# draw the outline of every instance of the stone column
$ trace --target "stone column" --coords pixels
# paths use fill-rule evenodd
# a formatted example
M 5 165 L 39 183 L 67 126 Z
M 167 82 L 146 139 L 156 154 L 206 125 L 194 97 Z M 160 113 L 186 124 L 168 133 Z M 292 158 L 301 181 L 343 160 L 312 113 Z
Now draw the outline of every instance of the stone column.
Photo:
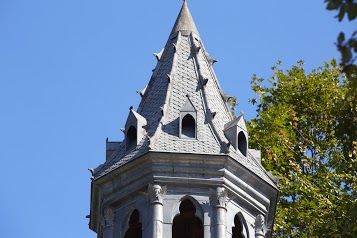
M 215 215 L 214 226 L 215 238 L 222 238 L 226 237 L 226 221 L 227 205 L 229 200 L 227 191 L 222 187 L 218 187 L 217 186 L 216 191 L 211 190 L 211 203 L 214 207 Z
M 150 220 L 150 233 L 151 233 L 150 237 L 155 238 L 163 238 L 163 197 L 165 196 L 166 192 L 166 186 L 162 187 L 159 185 L 149 185 L 148 192 L 148 194 L 150 205 L 151 214 L 152 216 Z
M 258 238 L 265 238 L 266 230 L 265 219 L 263 215 L 259 215 L 256 217 L 255 224 L 255 237 Z
M 210 225 L 206 225 L 208 224 L 204 225 L 204 237 L 207 238 L 205 237 L 209 238 L 214 236 L 212 235 L 211 237 L 211 225 L 209 224 Z
M 102 218 L 101 220 L 101 224 L 103 236 L 103 238 L 113 238 L 113 233 L 114 217 L 114 213 L 111 207 L 106 207 L 103 212 Z

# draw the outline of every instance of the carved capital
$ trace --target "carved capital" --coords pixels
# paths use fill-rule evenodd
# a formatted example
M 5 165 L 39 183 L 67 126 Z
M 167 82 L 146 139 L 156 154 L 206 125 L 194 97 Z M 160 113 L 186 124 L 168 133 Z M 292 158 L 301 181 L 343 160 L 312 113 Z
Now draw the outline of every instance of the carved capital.
M 148 188 L 147 195 L 151 204 L 156 203 L 162 203 L 163 201 L 163 199 L 166 194 L 167 190 L 167 186 L 160 187 L 162 186 L 158 185 L 153 185 L 149 184 Z
M 255 237 L 258 238 L 264 238 L 267 230 L 265 222 L 265 217 L 262 215 L 258 215 L 256 218 L 254 227 L 255 229 Z
M 220 207 L 226 208 L 228 203 L 230 199 L 229 199 L 227 190 L 221 187 L 218 187 L 216 190 L 216 191 L 212 189 L 210 190 L 211 196 L 210 195 L 212 205 Z
M 103 214 L 101 220 L 101 225 L 103 229 L 105 228 L 112 227 L 114 224 L 114 213 L 112 208 L 110 207 L 106 207 L 103 212 Z

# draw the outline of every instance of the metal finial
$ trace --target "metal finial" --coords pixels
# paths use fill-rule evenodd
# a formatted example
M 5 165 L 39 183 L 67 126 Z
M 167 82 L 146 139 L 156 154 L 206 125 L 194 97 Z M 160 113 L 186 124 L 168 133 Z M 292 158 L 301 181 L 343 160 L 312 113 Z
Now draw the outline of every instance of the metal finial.
M 129 110 L 133 110 L 134 107 L 132 106 L 130 106 Z
M 93 181 L 95 178 L 94 173 L 94 169 L 92 168 L 88 168 L 88 171 L 92 172 L 91 173 L 91 180 Z

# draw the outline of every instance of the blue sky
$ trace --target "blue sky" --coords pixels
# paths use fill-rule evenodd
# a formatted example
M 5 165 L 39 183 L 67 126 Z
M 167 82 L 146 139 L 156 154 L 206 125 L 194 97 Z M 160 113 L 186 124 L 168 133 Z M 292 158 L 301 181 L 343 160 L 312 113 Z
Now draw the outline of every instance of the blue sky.
M 97 166 L 105 161 L 105 139 L 121 140 L 123 136 L 119 129 L 123 127 L 131 105 L 137 108 L 140 98 L 135 92 L 143 88 L 149 80 L 157 60 L 151 55 L 162 50 L 182 4 L 180 0 L 127 1 L 109 0 L 0 0 L 0 161 L 1 165 L 0 228 L 3 237 L 12 238 L 60 238 L 97 237 L 88 229 L 86 216 L 89 212 L 90 190 L 90 174 L 86 168 Z M 238 97 L 238 111 L 244 111 L 248 119 L 255 116 L 255 109 L 246 101 L 253 96 L 249 83 L 253 74 L 266 78 L 271 75 L 271 68 L 280 58 L 287 69 L 301 58 L 309 71 L 334 57 L 340 59 L 334 43 L 340 31 L 353 32 L 352 24 L 347 21 L 340 23 L 333 17 L 336 13 L 326 11 L 323 0 L 309 0 L 239 1 L 235 0 L 215 1 L 188 0 L 188 4 L 206 48 L 212 57 L 220 60 L 214 67 L 222 88 L 229 94 Z

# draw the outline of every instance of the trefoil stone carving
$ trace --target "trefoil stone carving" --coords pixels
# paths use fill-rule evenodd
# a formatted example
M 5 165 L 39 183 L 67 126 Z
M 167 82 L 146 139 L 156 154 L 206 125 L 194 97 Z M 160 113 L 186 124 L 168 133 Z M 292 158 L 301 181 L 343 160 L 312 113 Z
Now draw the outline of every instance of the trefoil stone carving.
M 162 186 L 158 185 L 155 185 L 149 184 L 147 192 L 147 195 L 151 204 L 156 203 L 162 203 L 165 195 L 166 195 L 167 190 L 167 186 L 160 187 Z
M 265 217 L 262 215 L 258 215 L 256 218 L 254 227 L 255 229 L 255 237 L 258 238 L 264 238 L 267 230 L 265 222 Z
M 104 210 L 101 221 L 101 225 L 103 229 L 110 227 L 112 227 L 114 224 L 114 213 L 111 207 L 106 207 Z
M 211 201 L 212 205 L 221 207 L 226 208 L 230 199 L 229 199 L 227 190 L 223 188 L 217 188 L 217 190 L 210 189 L 211 199 Z

